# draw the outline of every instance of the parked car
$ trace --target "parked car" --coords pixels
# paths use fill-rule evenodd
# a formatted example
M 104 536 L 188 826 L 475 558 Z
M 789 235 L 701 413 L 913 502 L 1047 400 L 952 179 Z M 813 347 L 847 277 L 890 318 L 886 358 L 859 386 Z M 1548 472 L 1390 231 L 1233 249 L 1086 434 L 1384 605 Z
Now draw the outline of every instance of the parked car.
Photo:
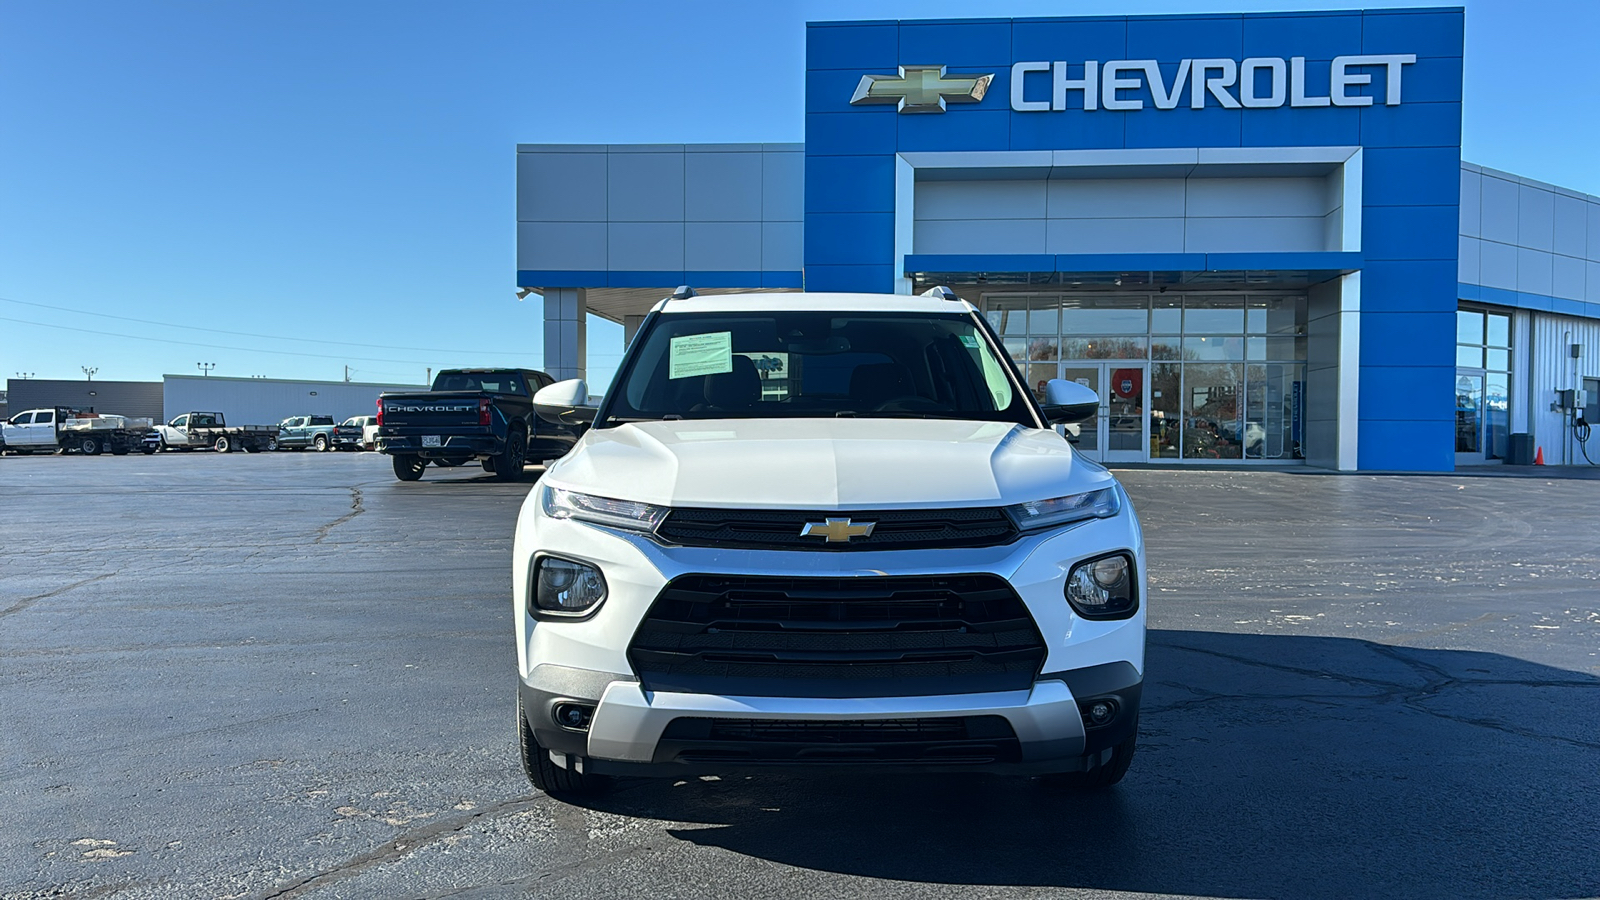
M 6 449 L 20 454 L 61 451 L 97 456 L 108 449 L 113 455 L 124 455 L 135 449 L 142 449 L 144 436 L 154 430 L 150 419 L 98 414 L 91 408 L 52 407 L 20 412 L 0 426 L 0 451 Z
M 402 481 L 418 480 L 429 463 L 453 467 L 476 459 L 501 481 L 521 478 L 526 461 L 538 462 L 559 457 L 570 449 L 576 437 L 573 426 L 543 421 L 533 412 L 532 392 L 553 383 L 545 372 L 520 369 L 446 369 L 439 373 L 430 392 L 383 393 L 378 400 L 377 450 L 392 456 L 395 475 Z
M 1083 459 L 1051 425 L 1085 421 L 1099 408 L 1094 390 L 1051 379 L 1039 404 L 979 311 L 944 288 L 922 296 L 813 294 L 696 296 L 682 288 L 645 317 L 601 406 L 589 406 L 583 381 L 562 381 L 535 394 L 538 415 L 585 429 L 573 449 L 550 466 L 522 506 L 515 533 L 512 572 L 521 756 L 532 784 L 555 795 L 598 791 L 613 774 L 673 778 L 777 769 L 970 772 L 1041 776 L 1072 790 L 1106 787 L 1122 779 L 1135 753 L 1145 657 L 1145 553 L 1139 524 L 1125 491 L 1107 469 Z M 786 360 L 787 384 L 764 384 L 755 362 L 767 356 Z
M 370 450 L 375 448 L 377 425 L 375 416 L 353 416 L 338 425 L 334 432 L 334 445 L 336 449 Z
M 209 448 L 219 452 L 230 452 L 239 449 L 249 452 L 260 452 L 275 449 L 277 444 L 277 427 L 260 425 L 228 426 L 222 412 L 192 411 L 176 417 L 166 424 L 156 426 L 154 433 L 146 438 L 146 446 L 153 445 L 163 451 Z
M 335 435 L 336 425 L 333 417 L 324 415 L 309 415 L 286 418 L 278 427 L 277 448 L 298 450 L 310 448 L 320 451 L 326 451 L 334 448 L 336 442 Z

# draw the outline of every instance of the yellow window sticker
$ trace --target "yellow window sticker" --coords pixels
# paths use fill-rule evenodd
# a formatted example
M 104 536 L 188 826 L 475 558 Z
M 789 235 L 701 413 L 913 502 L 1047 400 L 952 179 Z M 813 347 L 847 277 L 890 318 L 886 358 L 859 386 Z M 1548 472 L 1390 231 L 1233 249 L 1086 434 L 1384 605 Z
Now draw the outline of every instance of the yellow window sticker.
M 732 371 L 731 331 L 675 337 L 669 341 L 669 379 L 727 373 Z

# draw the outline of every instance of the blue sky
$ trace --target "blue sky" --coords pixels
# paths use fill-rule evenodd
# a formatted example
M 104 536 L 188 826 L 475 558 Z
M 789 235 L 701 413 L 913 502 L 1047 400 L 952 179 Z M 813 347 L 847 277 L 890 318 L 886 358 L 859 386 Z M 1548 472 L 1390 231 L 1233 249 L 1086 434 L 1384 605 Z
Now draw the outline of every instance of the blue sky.
M 215 362 L 217 375 L 328 378 L 420 382 L 427 366 L 541 363 L 541 306 L 537 297 L 518 303 L 514 293 L 514 145 L 519 142 L 803 141 L 804 21 L 825 19 L 957 17 L 974 14 L 972 3 L 949 0 L 821 2 L 345 2 L 314 0 L 151 2 L 59 0 L 0 0 L 0 376 L 83 377 L 80 366 L 97 367 L 99 380 L 145 380 Z M 1600 20 L 1597 0 L 1468 0 L 1463 157 L 1471 161 L 1600 195 L 1600 71 L 1591 58 Z M 990 0 L 986 17 L 1377 7 L 1418 3 L 1128 0 Z M 590 321 L 590 380 L 605 384 L 621 350 L 620 327 Z M 639 90 L 669 81 L 696 89 Z

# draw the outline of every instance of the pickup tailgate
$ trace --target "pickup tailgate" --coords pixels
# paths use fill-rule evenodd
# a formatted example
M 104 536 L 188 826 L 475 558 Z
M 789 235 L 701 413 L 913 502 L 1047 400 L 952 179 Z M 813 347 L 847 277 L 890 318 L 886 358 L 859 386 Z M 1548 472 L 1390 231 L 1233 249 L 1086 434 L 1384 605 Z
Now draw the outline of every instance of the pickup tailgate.
M 482 422 L 482 410 L 489 403 L 490 395 L 482 392 L 429 392 L 412 394 L 384 394 L 382 398 L 385 427 L 410 428 L 454 428 L 479 426 Z

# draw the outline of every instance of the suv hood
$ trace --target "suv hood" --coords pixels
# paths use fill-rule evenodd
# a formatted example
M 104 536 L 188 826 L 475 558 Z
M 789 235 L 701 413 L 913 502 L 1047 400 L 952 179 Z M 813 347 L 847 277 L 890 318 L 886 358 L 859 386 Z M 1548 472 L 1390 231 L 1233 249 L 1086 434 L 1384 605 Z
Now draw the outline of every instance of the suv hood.
M 668 506 L 825 509 L 996 506 L 1061 496 L 1105 487 L 1113 481 L 1106 469 L 1077 456 L 1058 433 L 1006 423 L 947 420 L 833 418 L 819 419 L 682 420 L 638 423 L 588 431 L 568 454 L 548 469 L 544 483 L 585 493 Z

